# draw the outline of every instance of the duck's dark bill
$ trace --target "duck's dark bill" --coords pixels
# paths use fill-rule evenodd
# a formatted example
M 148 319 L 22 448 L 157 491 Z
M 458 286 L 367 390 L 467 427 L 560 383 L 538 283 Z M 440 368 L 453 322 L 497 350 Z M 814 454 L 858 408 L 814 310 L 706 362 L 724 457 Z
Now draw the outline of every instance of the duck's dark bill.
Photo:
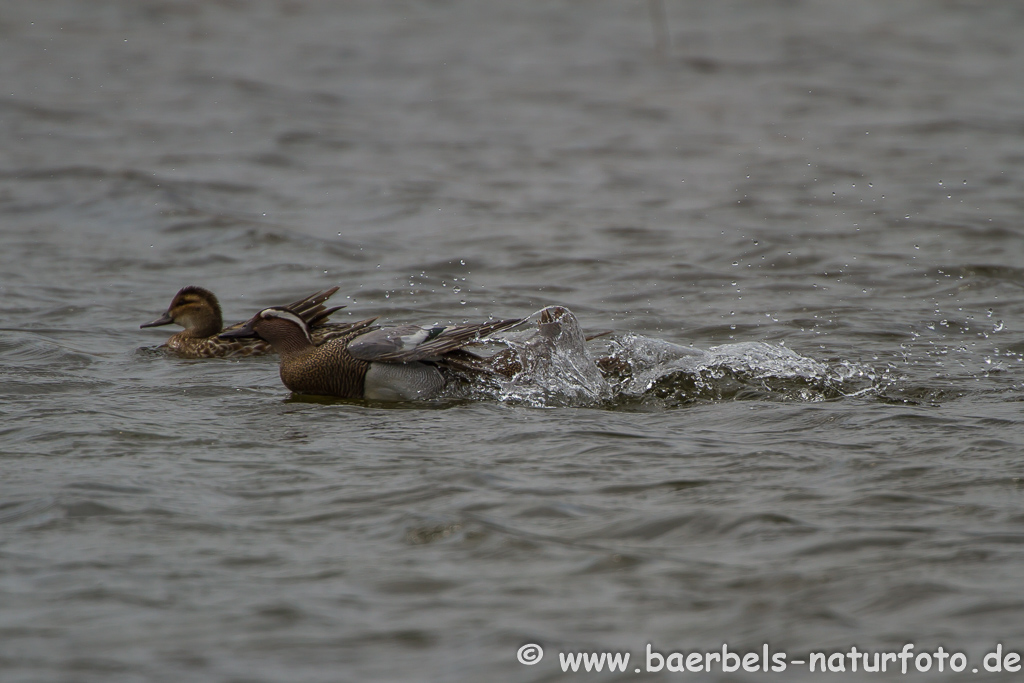
M 167 312 L 160 317 L 150 322 L 140 325 L 140 328 L 145 328 L 152 327 L 161 326 L 173 323 L 173 319 Z

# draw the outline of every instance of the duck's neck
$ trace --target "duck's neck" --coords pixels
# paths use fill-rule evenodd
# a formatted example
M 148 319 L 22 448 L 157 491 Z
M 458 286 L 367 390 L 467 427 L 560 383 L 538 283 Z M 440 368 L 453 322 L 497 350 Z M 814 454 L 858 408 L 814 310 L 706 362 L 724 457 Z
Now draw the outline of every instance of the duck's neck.
M 316 348 L 311 342 L 304 331 L 289 321 L 276 318 L 270 318 L 260 322 L 256 329 L 259 335 L 270 343 L 278 354 L 284 357 L 299 355 L 310 352 Z
M 272 345 L 281 357 L 285 357 L 301 355 L 313 351 L 316 347 L 307 340 L 304 336 L 298 335 L 292 335 L 286 338 L 270 340 Z
M 180 322 L 184 325 L 185 329 L 181 334 L 194 338 L 205 338 L 214 336 L 218 334 L 222 331 L 222 320 L 219 312 L 214 315 L 190 316 Z

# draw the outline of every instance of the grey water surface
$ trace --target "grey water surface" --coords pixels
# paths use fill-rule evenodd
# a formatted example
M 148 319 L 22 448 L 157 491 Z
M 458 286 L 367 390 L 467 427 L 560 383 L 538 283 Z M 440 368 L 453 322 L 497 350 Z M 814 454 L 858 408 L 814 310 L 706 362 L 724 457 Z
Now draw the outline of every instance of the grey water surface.
M 995 647 L 1024 652 L 1024 6 L 1014 2 L 847 0 L 553 0 L 542 2 L 399 1 L 57 0 L 0 6 L 0 674 L 2 682 L 269 682 L 651 680 L 821 680 L 799 664 L 783 672 L 646 673 L 646 652 L 784 651 L 793 660 L 851 650 L 965 653 L 966 671 L 921 674 L 922 680 L 964 680 Z M 182 361 L 157 350 L 170 328 L 139 330 L 187 283 L 217 292 L 228 322 L 337 284 L 338 318 L 441 324 L 528 315 L 554 303 L 571 308 L 586 332 L 614 331 L 588 347 L 625 361 L 604 395 L 559 394 L 556 374 L 529 388 L 415 405 L 291 398 L 278 379 L 275 358 Z M 627 672 L 562 674 L 559 653 L 631 652 Z M 523 666 L 516 654 L 527 643 L 544 647 L 543 661 Z M 851 673 L 841 680 L 883 680 L 895 675 Z

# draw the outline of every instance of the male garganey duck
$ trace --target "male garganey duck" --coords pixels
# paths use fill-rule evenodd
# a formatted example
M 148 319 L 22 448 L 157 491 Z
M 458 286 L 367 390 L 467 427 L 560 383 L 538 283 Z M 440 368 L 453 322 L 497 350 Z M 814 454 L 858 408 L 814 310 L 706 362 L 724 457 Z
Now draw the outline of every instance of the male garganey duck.
M 449 367 L 458 367 L 462 348 L 496 332 L 516 326 L 526 319 L 497 320 L 479 324 L 426 328 L 410 325 L 390 327 L 370 327 L 373 319 L 354 324 L 350 331 L 318 346 L 307 321 L 290 307 L 266 308 L 240 327 L 222 332 L 220 338 L 233 340 L 255 335 L 271 344 L 280 356 L 280 376 L 285 386 L 295 393 L 381 400 L 403 400 L 428 399 L 436 396 L 445 388 Z
M 266 341 L 256 337 L 228 339 L 219 338 L 218 334 L 236 329 L 245 323 L 238 323 L 224 329 L 219 302 L 213 293 L 201 287 L 187 286 L 180 290 L 172 300 L 167 311 L 160 317 L 139 327 L 146 328 L 176 323 L 186 328 L 171 336 L 162 347 L 184 358 L 202 358 L 259 355 L 273 352 L 272 346 Z M 312 332 L 312 340 L 317 344 L 350 331 L 355 326 L 364 326 L 373 320 L 349 324 L 325 322 L 332 313 L 344 306 L 326 308 L 323 303 L 339 289 L 335 287 L 314 294 L 289 304 L 286 308 L 301 318 Z

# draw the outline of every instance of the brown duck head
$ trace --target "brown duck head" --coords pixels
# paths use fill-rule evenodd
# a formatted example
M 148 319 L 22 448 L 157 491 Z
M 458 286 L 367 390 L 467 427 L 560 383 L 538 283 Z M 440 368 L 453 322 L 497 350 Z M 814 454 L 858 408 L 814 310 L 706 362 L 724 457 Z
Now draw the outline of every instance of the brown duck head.
M 250 337 L 256 336 L 270 343 L 279 354 L 295 353 L 314 348 L 309 326 L 299 315 L 285 308 L 275 308 L 271 307 L 261 311 L 239 327 L 227 330 L 217 336 L 227 339 Z
M 180 290 L 172 300 L 166 312 L 160 317 L 150 322 L 140 325 L 140 328 L 155 327 L 173 323 L 182 326 L 193 337 L 208 337 L 218 334 L 223 326 L 221 309 L 218 300 L 212 292 L 201 287 L 187 286 Z

